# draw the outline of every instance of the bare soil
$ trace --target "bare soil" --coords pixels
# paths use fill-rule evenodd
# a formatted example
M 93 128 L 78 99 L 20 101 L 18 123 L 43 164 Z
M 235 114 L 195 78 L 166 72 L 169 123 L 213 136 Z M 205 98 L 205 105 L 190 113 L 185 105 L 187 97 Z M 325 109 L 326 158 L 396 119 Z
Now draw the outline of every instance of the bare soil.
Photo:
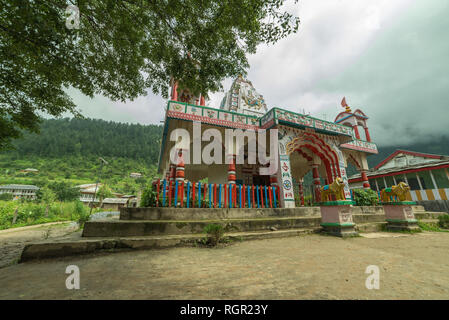
M 362 237 L 343 239 L 328 236 L 310 235 L 289 238 L 258 240 L 241 242 L 219 248 L 177 248 L 156 250 L 107 253 L 47 260 L 13 265 L 0 269 L 0 299 L 449 299 L 449 233 L 423 233 L 418 234 L 400 234 L 384 233 L 366 234 Z M 65 272 L 67 265 L 77 265 L 80 270 L 81 286 L 80 290 L 68 290 L 65 285 L 68 276 Z M 368 265 L 377 265 L 380 269 L 380 289 L 368 290 L 365 286 L 367 275 L 365 271 Z

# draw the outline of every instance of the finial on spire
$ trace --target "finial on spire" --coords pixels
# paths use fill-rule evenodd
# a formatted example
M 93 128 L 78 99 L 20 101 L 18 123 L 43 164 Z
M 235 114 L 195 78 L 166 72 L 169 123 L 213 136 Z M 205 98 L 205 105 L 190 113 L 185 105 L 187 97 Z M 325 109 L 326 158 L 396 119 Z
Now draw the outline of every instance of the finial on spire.
M 344 107 L 346 112 L 350 113 L 351 111 L 350 107 L 349 106 L 346 101 L 345 97 L 344 96 L 341 102 L 341 106 Z

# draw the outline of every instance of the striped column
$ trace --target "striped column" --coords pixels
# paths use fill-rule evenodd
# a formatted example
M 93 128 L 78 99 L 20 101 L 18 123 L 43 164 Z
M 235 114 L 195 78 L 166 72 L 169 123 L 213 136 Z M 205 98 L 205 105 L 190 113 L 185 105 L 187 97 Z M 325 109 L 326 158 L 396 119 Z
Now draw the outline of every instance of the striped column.
M 367 171 L 362 170 L 361 173 L 362 180 L 364 189 L 370 189 L 370 186 L 366 172 Z
M 175 205 L 176 207 L 178 201 L 178 197 L 180 197 L 180 204 L 181 208 L 183 206 L 184 190 L 185 165 L 184 163 L 182 149 L 179 149 L 178 154 L 176 169 L 176 177 L 177 190 L 174 193 L 178 195 L 175 198 Z
M 315 197 L 315 201 L 317 202 L 321 202 L 320 181 L 318 168 L 318 164 L 312 164 L 312 170 L 314 186 Z
M 235 184 L 236 178 L 236 170 L 235 159 L 235 155 L 231 155 L 228 157 L 231 157 L 229 166 L 228 167 L 228 183 L 231 184 Z

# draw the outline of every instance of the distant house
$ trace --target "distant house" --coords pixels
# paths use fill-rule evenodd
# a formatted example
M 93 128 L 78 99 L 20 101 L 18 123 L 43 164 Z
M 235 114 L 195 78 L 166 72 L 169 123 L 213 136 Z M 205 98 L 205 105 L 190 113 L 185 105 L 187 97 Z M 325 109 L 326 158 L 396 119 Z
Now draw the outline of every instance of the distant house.
M 98 197 L 94 199 L 95 192 L 99 193 L 98 192 L 98 191 L 102 185 L 101 183 L 95 184 L 97 183 L 93 183 L 89 184 L 84 184 L 76 186 L 80 189 L 80 201 L 86 204 L 90 203 L 91 202 L 99 203 L 100 202 Z
M 382 189 L 396 185 L 400 182 L 406 182 L 410 187 L 410 192 L 407 194 L 408 200 L 419 201 L 436 201 L 449 199 L 449 156 L 445 155 L 439 155 L 402 150 L 397 150 L 368 172 L 367 175 L 371 188 L 376 191 L 381 191 Z M 349 177 L 349 185 L 351 189 L 362 188 L 362 181 L 360 173 Z
M 133 178 L 138 179 L 136 178 L 141 178 L 143 175 L 140 173 L 132 172 L 134 173 L 130 173 L 130 177 Z
M 0 194 L 7 193 L 11 194 L 13 195 L 13 199 L 25 198 L 26 199 L 32 200 L 36 199 L 36 194 L 39 189 L 39 187 L 32 185 L 31 185 L 9 184 L 11 185 L 4 185 L 0 186 Z
M 127 206 L 127 205 L 131 198 L 105 198 L 102 202 L 102 208 L 105 209 L 110 209 L 114 210 L 119 211 L 120 208 Z

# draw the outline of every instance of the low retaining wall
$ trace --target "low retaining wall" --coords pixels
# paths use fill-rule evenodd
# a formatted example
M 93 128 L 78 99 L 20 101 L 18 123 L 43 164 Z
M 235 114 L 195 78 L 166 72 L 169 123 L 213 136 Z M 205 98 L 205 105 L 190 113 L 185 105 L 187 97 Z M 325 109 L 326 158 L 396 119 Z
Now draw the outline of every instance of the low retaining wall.
M 444 212 L 449 213 L 449 200 L 433 200 L 431 201 L 417 201 L 418 204 L 424 207 L 426 211 L 440 212 Z
M 148 207 L 142 207 L 138 208 L 120 208 L 120 220 L 182 220 L 227 219 L 261 218 L 278 217 L 321 217 L 320 207 L 279 208 L 266 208 L 262 209 L 250 208 L 198 208 Z

